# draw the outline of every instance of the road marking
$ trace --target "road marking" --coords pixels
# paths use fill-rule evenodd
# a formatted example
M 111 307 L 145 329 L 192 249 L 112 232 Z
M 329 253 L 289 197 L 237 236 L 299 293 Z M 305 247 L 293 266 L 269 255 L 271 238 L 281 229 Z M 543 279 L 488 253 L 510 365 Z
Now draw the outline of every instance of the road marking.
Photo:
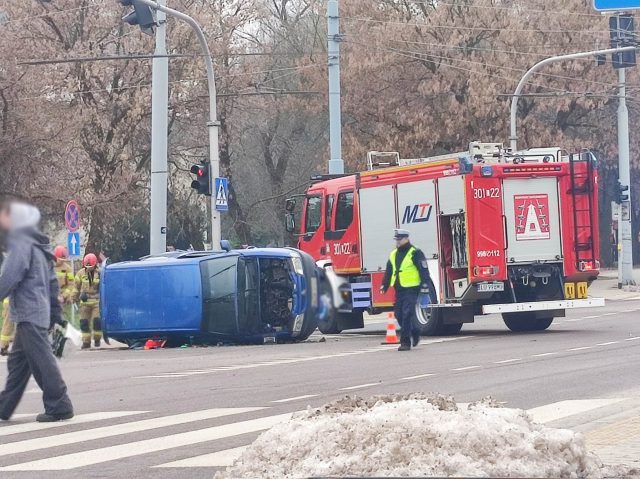
M 247 448 L 249 446 L 242 446 L 240 447 L 223 450 L 212 453 L 171 462 L 155 466 L 152 467 L 157 468 L 194 468 L 198 467 L 202 468 L 207 467 L 227 467 L 232 465 L 241 455 Z
M 578 351 L 590 349 L 593 348 L 590 346 L 586 346 L 582 347 L 578 347 L 567 349 L 567 351 Z
M 634 337 L 626 338 L 625 341 L 631 341 L 640 339 L 640 336 L 636 336 L 638 337 Z
M 374 386 L 381 384 L 380 382 L 376 383 L 367 383 L 353 386 L 340 388 L 339 390 L 346 391 L 354 390 Z
M 277 359 L 270 361 L 264 361 L 253 363 L 194 370 L 168 372 L 149 375 L 138 376 L 133 379 L 157 379 L 167 378 L 172 379 L 207 374 L 224 371 L 231 371 L 264 367 L 286 364 L 290 364 L 327 359 L 332 359 L 356 355 L 366 354 L 397 349 L 397 345 L 384 345 L 381 346 L 336 353 L 302 357 L 296 358 L 287 358 Z M 449 338 L 442 338 L 427 340 L 423 340 L 421 344 L 432 344 L 463 340 L 472 336 L 457 336 Z
M 0 426 L 0 435 L 5 436 L 60 427 L 97 421 L 117 418 L 146 413 L 150 411 L 121 411 L 119 412 L 103 412 L 84 414 L 78 415 L 71 419 L 66 421 L 62 421 L 47 423 L 36 423 L 38 422 Z M 11 417 L 17 419 L 29 417 L 33 417 L 33 414 L 17 414 Z M 0 445 L 0 449 L 5 446 Z
M 130 434 L 138 432 L 205 420 L 260 410 L 265 408 L 259 407 L 251 408 L 219 408 L 161 417 L 97 428 L 87 430 L 77 431 L 47 437 L 37 438 L 0 445 L 0 456 L 33 451 L 53 447 L 77 443 L 126 434 Z
M 610 313 L 606 313 L 601 316 L 612 316 L 617 314 L 619 313 L 613 312 L 608 312 Z
M 571 400 L 561 401 L 534 408 L 527 411 L 532 417 L 535 422 L 542 423 L 546 423 L 585 412 L 602 407 L 617 403 L 626 400 L 622 398 L 614 398 L 610 399 Z
M 414 376 L 404 377 L 399 380 L 411 380 L 424 378 L 429 377 L 436 375 L 435 373 L 426 373 L 424 374 L 416 375 Z
M 500 361 L 495 361 L 494 364 L 503 364 L 515 362 L 520 361 L 523 359 L 521 358 L 515 358 L 511 359 L 508 359 Z
M 287 413 L 218 426 L 150 439 L 74 453 L 2 467 L 0 467 L 0 471 L 34 471 L 69 470 L 107 462 L 206 442 L 232 437 L 264 430 L 289 419 L 291 414 Z
M 482 366 L 476 365 L 472 365 L 474 366 L 470 366 L 455 368 L 453 368 L 452 371 L 464 371 L 473 369 L 477 369 L 481 367 Z
M 559 353 L 557 352 L 547 352 L 545 353 L 541 353 L 532 355 L 532 357 L 544 357 L 553 355 L 557 355 Z
M 601 316 L 595 315 L 591 316 L 586 316 L 580 319 L 594 319 L 599 317 Z
M 612 341 L 608 342 L 600 343 L 596 344 L 596 346 L 606 346 L 614 344 L 618 344 L 620 342 L 618 341 Z
M 317 394 L 307 394 L 309 395 L 304 395 L 283 399 L 270 401 L 273 403 L 285 403 L 305 399 L 316 397 L 319 395 Z

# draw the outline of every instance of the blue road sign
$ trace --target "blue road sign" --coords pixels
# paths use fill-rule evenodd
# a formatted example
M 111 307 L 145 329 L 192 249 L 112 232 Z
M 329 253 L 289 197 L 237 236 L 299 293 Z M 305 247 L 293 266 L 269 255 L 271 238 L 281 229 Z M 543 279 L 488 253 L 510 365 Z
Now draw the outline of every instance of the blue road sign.
M 80 224 L 80 210 L 78 205 L 75 200 L 70 200 L 65 209 L 65 222 L 68 232 L 75 232 L 79 230 Z
M 214 190 L 215 198 L 215 209 L 218 211 L 228 211 L 229 208 L 228 203 L 228 179 L 223 177 L 216 177 L 215 180 Z
M 79 232 L 69 232 L 68 235 L 67 247 L 69 256 L 76 257 L 80 256 L 80 236 Z
M 640 9 L 640 0 L 594 0 L 593 3 L 595 10 L 602 11 L 615 11 L 635 9 Z

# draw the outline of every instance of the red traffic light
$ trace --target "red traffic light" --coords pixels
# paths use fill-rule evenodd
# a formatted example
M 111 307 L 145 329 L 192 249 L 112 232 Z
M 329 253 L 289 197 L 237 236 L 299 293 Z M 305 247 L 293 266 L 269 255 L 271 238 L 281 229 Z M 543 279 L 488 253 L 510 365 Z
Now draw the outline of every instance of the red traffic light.
M 200 164 L 195 164 L 190 167 L 190 172 L 195 175 L 196 175 L 196 179 L 192 182 L 191 187 L 197 190 L 198 194 L 203 194 L 209 196 L 211 195 L 211 187 L 209 173 L 209 162 L 205 162 Z

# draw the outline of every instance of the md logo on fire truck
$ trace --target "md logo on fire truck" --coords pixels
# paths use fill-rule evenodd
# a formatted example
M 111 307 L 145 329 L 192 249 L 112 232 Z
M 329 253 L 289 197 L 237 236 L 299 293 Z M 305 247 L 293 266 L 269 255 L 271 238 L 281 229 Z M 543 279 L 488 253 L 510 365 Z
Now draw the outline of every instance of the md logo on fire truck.
M 516 241 L 535 240 L 543 240 L 550 239 L 551 235 L 549 220 L 549 203 L 547 194 L 535 194 L 531 195 L 514 195 L 514 201 L 516 237 Z
M 418 223 L 425 222 L 429 221 L 432 211 L 433 205 L 429 203 L 421 203 L 423 204 L 407 205 L 405 208 L 402 220 L 402 224 L 413 223 Z

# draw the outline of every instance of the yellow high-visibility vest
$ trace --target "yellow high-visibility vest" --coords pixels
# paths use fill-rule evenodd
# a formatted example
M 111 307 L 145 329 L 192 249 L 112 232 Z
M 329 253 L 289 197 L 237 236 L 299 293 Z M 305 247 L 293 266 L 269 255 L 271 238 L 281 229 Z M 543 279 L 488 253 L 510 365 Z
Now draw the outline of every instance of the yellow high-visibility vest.
M 413 256 L 416 250 L 415 246 L 411 246 L 407 252 L 400 266 L 400 270 L 396 272 L 396 258 L 398 250 L 396 249 L 391 252 L 390 256 L 390 260 L 392 267 L 392 272 L 390 286 L 395 286 L 397 278 L 401 286 L 406 288 L 420 286 L 421 282 L 419 269 L 416 266 L 413 261 Z

